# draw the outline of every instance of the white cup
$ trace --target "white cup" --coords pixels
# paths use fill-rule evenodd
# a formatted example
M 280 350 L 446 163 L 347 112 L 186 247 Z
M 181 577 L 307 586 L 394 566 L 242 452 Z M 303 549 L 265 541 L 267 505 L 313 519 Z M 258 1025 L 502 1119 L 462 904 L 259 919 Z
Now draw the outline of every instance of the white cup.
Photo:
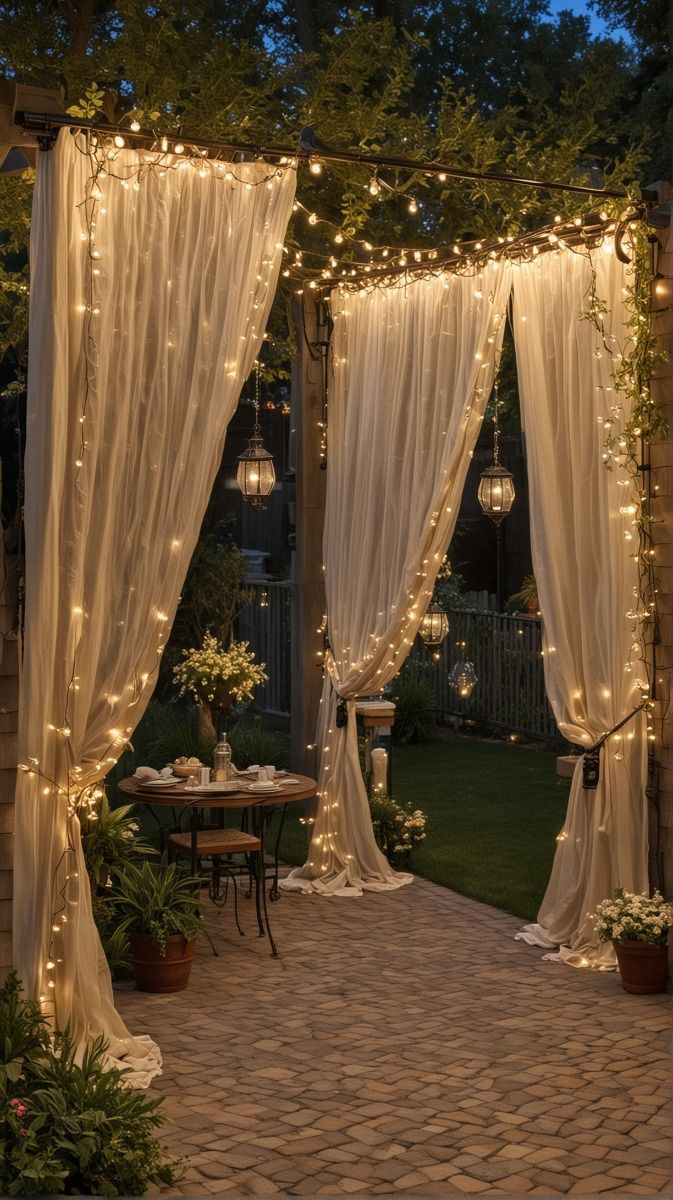
M 275 774 L 275 770 L 276 770 L 275 766 L 271 765 L 266 765 L 264 769 L 266 772 L 266 776 L 269 781 L 273 781 Z
M 266 767 L 258 767 L 257 778 L 258 782 L 268 782 L 268 776 Z

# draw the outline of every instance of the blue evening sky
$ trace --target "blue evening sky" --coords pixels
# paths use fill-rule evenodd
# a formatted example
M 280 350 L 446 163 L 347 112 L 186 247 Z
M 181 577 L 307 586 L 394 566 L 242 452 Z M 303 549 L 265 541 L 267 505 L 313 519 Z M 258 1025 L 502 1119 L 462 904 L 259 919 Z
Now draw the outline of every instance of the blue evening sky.
M 595 36 L 605 35 L 608 33 L 603 22 L 592 9 L 589 8 L 585 0 L 550 0 L 550 11 L 551 15 L 556 15 L 561 9 L 568 9 L 578 15 L 584 15 L 589 17 L 591 33 Z M 628 40 L 628 35 L 622 31 L 616 30 L 608 36 L 618 37 L 620 33 Z

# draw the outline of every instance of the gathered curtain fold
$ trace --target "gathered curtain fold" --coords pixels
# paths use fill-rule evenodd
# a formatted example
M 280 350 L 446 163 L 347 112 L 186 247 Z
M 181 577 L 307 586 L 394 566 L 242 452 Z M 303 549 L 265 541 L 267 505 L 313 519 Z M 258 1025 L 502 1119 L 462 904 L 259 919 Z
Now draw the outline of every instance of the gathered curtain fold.
M 17 793 L 15 847 L 14 961 L 29 996 L 40 996 L 59 1029 L 67 1026 L 80 1050 L 97 1034 L 108 1038 L 111 1058 L 133 1068 L 130 1079 L 143 1086 L 158 1068 L 158 1050 L 148 1039 L 132 1038 L 114 1009 L 110 976 L 95 926 L 80 839 L 77 803 L 111 769 L 147 706 L 223 449 L 226 430 L 258 350 L 274 294 L 295 185 L 294 172 L 255 162 L 207 170 L 165 154 L 157 164 L 145 152 L 125 149 L 102 156 L 101 144 L 63 130 L 51 152 L 39 154 L 31 236 L 31 289 L 25 504 L 26 600 L 19 722 L 20 770 Z
M 630 269 L 618 260 L 609 240 L 598 250 L 582 253 L 568 250 L 541 255 L 537 261 L 513 267 L 514 336 L 528 466 L 533 564 L 543 622 L 543 647 L 546 688 L 561 734 L 585 750 L 642 704 L 646 673 L 642 664 L 635 615 L 639 587 L 635 486 L 624 466 L 607 469 L 604 461 L 606 430 L 616 437 L 629 415 L 627 398 L 615 392 L 612 377 L 615 362 L 628 345 L 626 294 Z M 533 944 L 560 948 L 557 956 L 573 965 L 611 968 L 615 958 L 610 943 L 599 943 L 589 914 L 619 886 L 634 892 L 648 891 L 646 774 L 647 742 L 645 714 L 641 711 L 607 741 L 600 754 L 600 778 L 597 790 L 584 789 L 581 757 L 573 777 L 566 819 L 559 836 L 551 877 L 535 923 L 518 935 Z M 592 291 L 604 307 L 601 332 L 587 316 Z
M 317 734 L 319 756 L 318 805 L 307 862 L 283 882 L 286 888 L 351 896 L 408 883 L 412 876 L 394 872 L 376 844 L 357 749 L 355 697 L 381 690 L 401 669 L 430 599 L 437 574 L 453 532 L 464 481 L 487 402 L 502 341 L 511 275 L 510 264 L 491 262 L 474 277 L 451 275 L 408 281 L 402 286 L 365 291 L 333 292 L 332 379 L 329 404 L 329 455 L 323 547 L 329 642 Z

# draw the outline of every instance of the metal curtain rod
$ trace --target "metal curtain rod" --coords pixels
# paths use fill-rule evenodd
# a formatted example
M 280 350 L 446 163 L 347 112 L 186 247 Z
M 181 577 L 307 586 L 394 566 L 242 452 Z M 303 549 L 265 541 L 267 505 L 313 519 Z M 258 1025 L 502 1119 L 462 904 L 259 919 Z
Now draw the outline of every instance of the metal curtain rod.
M 558 240 L 562 240 L 567 246 L 590 245 L 593 239 L 602 235 L 607 228 L 618 231 L 625 223 L 616 224 L 614 217 L 604 221 L 594 213 L 583 219 L 582 227 L 567 223 L 550 225 L 523 234 L 504 245 L 498 242 L 485 242 L 481 251 L 476 252 L 467 245 L 462 254 L 446 251 L 430 263 L 411 261 L 402 266 L 393 264 L 381 265 L 367 272 L 360 270 L 354 275 L 335 276 L 328 280 L 317 282 L 317 295 L 322 296 L 340 286 L 353 287 L 364 283 L 376 285 L 380 281 L 406 275 L 436 274 L 444 269 L 448 270 L 472 258 L 472 265 L 486 262 L 495 251 L 498 258 L 514 258 L 519 254 L 535 249 L 535 253 L 543 253 L 556 249 Z M 646 220 L 644 206 L 629 217 L 629 221 Z M 549 234 L 555 235 L 556 240 L 550 243 Z
M 165 139 L 170 144 L 186 143 L 202 149 L 235 154 L 247 154 L 268 159 L 290 158 L 307 160 L 317 158 L 324 162 L 352 163 L 376 169 L 389 168 L 430 175 L 443 175 L 457 179 L 488 181 L 545 190 L 619 199 L 629 199 L 626 192 L 582 185 L 532 179 L 506 174 L 476 171 L 431 161 L 420 161 L 298 145 L 294 147 L 265 146 L 230 142 L 223 142 L 177 134 L 157 134 L 147 130 L 134 131 L 108 123 L 95 125 L 88 121 L 64 115 L 17 111 L 14 120 L 27 132 L 34 132 L 39 140 L 48 139 L 45 149 L 50 147 L 59 128 L 67 127 L 117 135 L 121 134 L 128 140 L 156 142 Z M 641 190 L 640 198 L 646 200 L 656 198 L 651 192 Z

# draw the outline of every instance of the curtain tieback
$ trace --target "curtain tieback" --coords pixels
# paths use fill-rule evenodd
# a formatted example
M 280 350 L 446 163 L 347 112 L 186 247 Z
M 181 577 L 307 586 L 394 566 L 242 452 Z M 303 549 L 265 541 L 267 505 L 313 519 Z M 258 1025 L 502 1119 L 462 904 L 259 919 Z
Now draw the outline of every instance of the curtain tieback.
M 632 710 L 627 716 L 617 723 L 590 747 L 584 752 L 582 765 L 583 781 L 583 789 L 588 790 L 593 790 L 597 788 L 600 777 L 600 752 L 607 739 L 619 730 L 647 706 L 648 700 L 644 700 L 641 704 Z

